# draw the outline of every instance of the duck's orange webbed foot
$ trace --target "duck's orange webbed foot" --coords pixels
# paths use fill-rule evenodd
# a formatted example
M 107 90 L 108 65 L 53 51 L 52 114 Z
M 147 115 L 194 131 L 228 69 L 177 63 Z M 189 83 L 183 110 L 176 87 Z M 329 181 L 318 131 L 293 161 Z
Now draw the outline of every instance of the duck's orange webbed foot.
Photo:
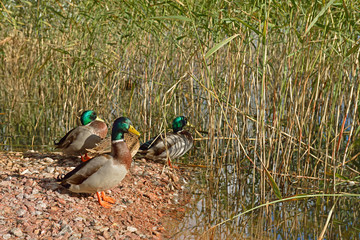
M 104 192 L 101 192 L 101 194 L 102 200 L 103 200 L 110 203 L 115 203 L 116 202 L 115 199 L 112 198 L 108 196 L 106 196 Z
M 111 208 L 112 206 L 112 205 L 104 200 L 105 201 L 101 200 L 101 197 L 99 192 L 96 192 L 98 199 L 99 204 L 103 207 L 107 208 Z M 103 192 L 102 193 L 103 195 Z
M 172 165 L 170 158 L 166 159 L 168 160 L 168 165 L 171 167 L 169 168 L 179 169 L 179 167 Z
M 81 157 L 81 161 L 84 162 L 85 162 L 91 159 L 87 154 L 86 152 L 84 158 L 82 155 Z

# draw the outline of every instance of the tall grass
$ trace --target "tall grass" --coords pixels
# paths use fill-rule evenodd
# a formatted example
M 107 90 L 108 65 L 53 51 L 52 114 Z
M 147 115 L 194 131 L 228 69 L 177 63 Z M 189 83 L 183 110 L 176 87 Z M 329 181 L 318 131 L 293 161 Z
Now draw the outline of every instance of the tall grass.
M 118 116 L 126 114 L 143 134 L 142 141 L 165 129 L 176 115 L 187 115 L 198 129 L 208 132 L 197 136 L 195 148 L 184 161 L 206 164 L 209 168 L 206 181 L 212 188 L 212 205 L 219 205 L 226 194 L 235 194 L 237 210 L 246 209 L 237 198 L 242 184 L 248 185 L 247 193 L 251 198 L 250 207 L 274 198 L 313 192 L 334 193 L 345 190 L 341 182 L 354 179 L 360 173 L 355 143 L 359 129 L 358 107 L 359 89 L 360 4 L 356 1 L 242 1 L 238 2 L 218 1 L 149 1 L 42 1 L 37 3 L 25 2 L 3 2 L 1 6 L 0 56 L 1 112 L 4 149 L 11 145 L 49 146 L 55 139 L 77 124 L 76 116 L 84 109 L 94 109 L 110 124 Z M 234 185 L 238 184 L 234 191 L 218 194 L 224 185 Z M 229 216 L 218 216 L 222 219 Z

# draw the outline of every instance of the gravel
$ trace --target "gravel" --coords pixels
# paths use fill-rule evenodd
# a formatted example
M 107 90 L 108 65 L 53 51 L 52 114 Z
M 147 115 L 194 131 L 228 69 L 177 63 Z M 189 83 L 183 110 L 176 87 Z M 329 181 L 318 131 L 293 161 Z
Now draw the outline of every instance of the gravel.
M 16 238 L 25 239 L 115 239 L 159 239 L 168 237 L 162 221 L 169 221 L 169 216 L 176 215 L 176 209 L 181 208 L 189 201 L 190 197 L 183 185 L 189 176 L 188 172 L 168 168 L 159 163 L 150 162 L 143 160 L 133 162 L 132 168 L 120 185 L 106 194 L 117 200 L 111 209 L 105 209 L 99 205 L 96 198 L 96 194 L 78 194 L 70 192 L 59 185 L 56 181 L 57 176 L 67 173 L 81 162 L 78 158 L 66 158 L 56 153 L 41 153 L 37 152 L 17 153 L 0 153 L 0 195 L 4 196 L 0 200 L 0 238 L 5 239 L 12 239 Z

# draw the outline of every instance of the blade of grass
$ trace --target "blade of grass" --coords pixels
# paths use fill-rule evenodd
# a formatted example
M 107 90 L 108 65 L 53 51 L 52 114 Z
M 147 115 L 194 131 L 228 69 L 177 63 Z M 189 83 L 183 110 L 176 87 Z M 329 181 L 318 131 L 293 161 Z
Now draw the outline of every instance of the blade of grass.
M 149 19 L 162 20 L 169 20 L 184 21 L 190 22 L 193 21 L 189 18 L 184 16 L 179 15 L 177 16 L 162 16 L 152 17 Z
M 209 57 L 225 45 L 231 41 L 235 38 L 239 36 L 239 34 L 236 34 L 230 37 L 225 39 L 219 43 L 217 44 L 208 51 L 205 55 L 205 59 L 209 58 Z
M 332 0 L 328 2 L 321 10 L 318 14 L 309 25 L 307 29 L 304 34 L 305 37 L 307 34 L 316 23 L 318 20 L 325 12 L 335 1 L 336 0 Z

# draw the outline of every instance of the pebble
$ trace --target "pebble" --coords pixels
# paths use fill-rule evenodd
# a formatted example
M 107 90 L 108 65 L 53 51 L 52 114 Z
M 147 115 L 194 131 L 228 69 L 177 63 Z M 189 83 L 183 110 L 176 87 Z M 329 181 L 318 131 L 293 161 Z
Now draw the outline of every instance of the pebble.
M 32 179 L 28 179 L 25 183 L 25 186 L 32 186 L 34 182 Z
M 17 237 L 19 237 L 23 236 L 23 231 L 22 233 L 21 229 L 17 228 L 15 228 L 10 231 L 10 232 Z
M 127 229 L 127 231 L 134 232 L 138 231 L 137 230 L 137 228 L 130 226 L 128 226 Z
M 27 211 L 23 209 L 18 209 L 20 210 L 16 211 L 17 215 L 19 216 L 23 216 Z
M 41 201 L 39 201 L 35 207 L 36 209 L 41 210 L 46 208 L 47 206 L 47 204 Z
M 5 240 L 10 239 L 12 237 L 11 234 L 5 234 L 1 237 Z
M 36 197 L 31 194 L 26 194 L 25 192 L 24 196 L 26 199 L 31 200 L 36 199 L 34 198 Z
M 62 235 L 66 235 L 64 234 L 69 233 L 71 234 L 73 232 L 71 228 L 68 224 L 64 224 L 62 227 L 62 228 L 58 235 L 60 236 Z
M 103 226 L 97 225 L 98 226 L 94 226 L 93 229 L 97 230 L 101 230 L 99 229 L 103 228 Z
M 103 227 L 99 229 L 101 233 L 102 232 L 106 232 L 105 231 L 109 230 L 109 227 Z
M 7 187 L 11 185 L 11 182 L 9 181 L 0 181 L 0 186 Z M 9 178 L 11 178 L 10 176 Z
M 33 188 L 32 193 L 33 194 L 38 194 L 39 192 L 40 191 L 36 188 Z
M 44 214 L 42 213 L 44 212 L 39 211 L 35 211 L 35 213 L 33 213 L 37 216 Z
M 109 239 L 111 237 L 109 232 L 108 231 L 104 231 L 103 233 L 103 237 L 106 239 Z
M 55 168 L 53 167 L 46 167 L 46 171 L 49 173 L 53 173 L 55 170 Z
M 28 169 L 25 170 L 19 174 L 23 175 L 28 174 L 32 174 L 30 170 Z
M 19 200 L 22 200 L 24 197 L 25 196 L 21 193 L 17 195 L 16 194 L 16 198 Z
M 71 240 L 77 240 L 81 238 L 81 234 L 72 234 L 72 236 L 68 239 Z
M 77 217 L 73 220 L 76 221 L 83 221 L 85 219 L 82 217 Z
M 51 158 L 49 157 L 47 157 L 43 159 L 43 162 L 47 162 L 51 163 L 55 161 Z

